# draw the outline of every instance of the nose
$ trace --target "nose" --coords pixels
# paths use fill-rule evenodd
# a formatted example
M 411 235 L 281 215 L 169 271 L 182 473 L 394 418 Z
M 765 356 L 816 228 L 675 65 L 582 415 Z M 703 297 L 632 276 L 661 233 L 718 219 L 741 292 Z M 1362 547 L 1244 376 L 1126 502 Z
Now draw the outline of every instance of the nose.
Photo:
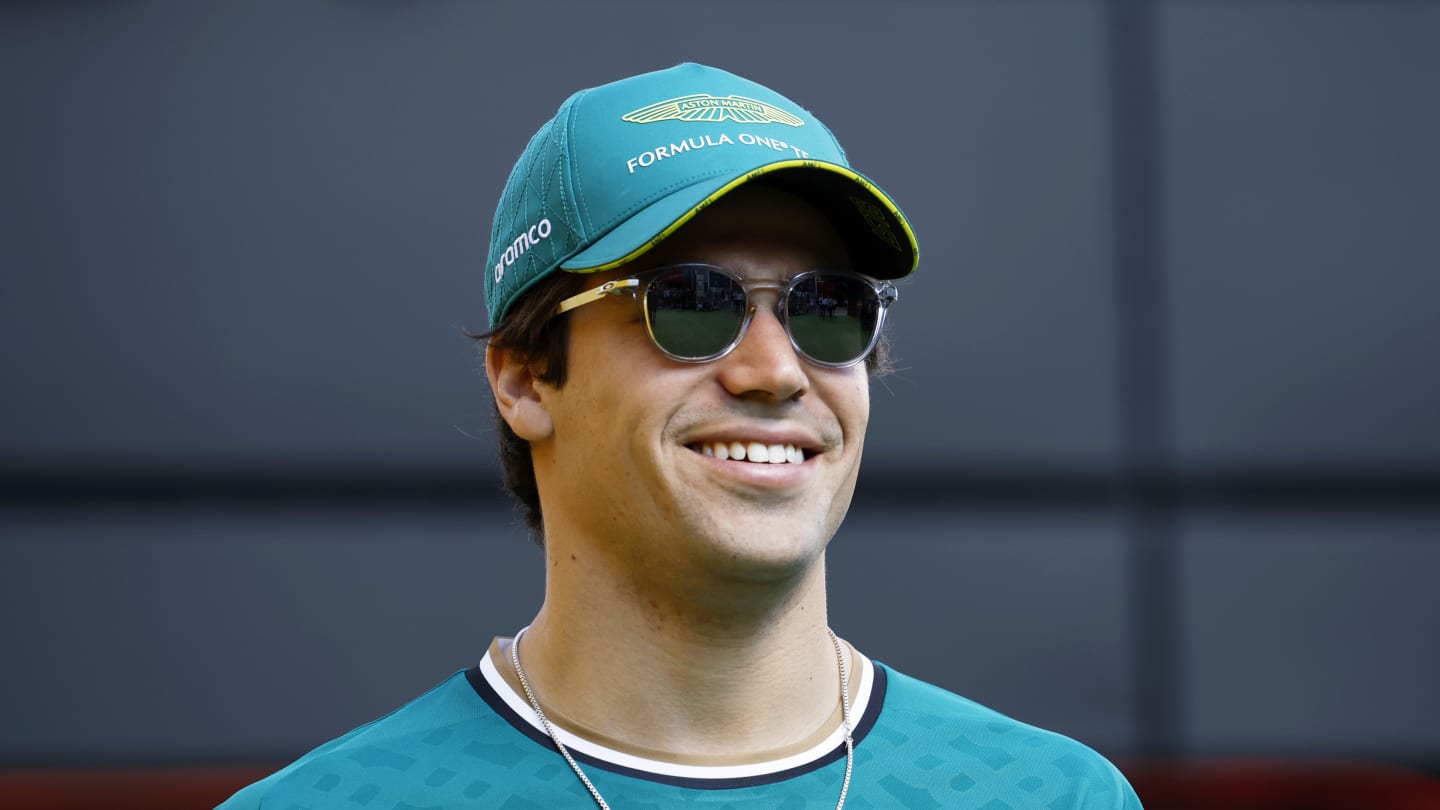
M 720 360 L 719 379 L 728 392 L 738 397 L 755 397 L 780 402 L 797 398 L 809 389 L 810 380 L 805 361 L 796 353 L 783 324 L 772 307 L 760 306 L 755 308 L 748 327 L 739 344 L 726 356 Z

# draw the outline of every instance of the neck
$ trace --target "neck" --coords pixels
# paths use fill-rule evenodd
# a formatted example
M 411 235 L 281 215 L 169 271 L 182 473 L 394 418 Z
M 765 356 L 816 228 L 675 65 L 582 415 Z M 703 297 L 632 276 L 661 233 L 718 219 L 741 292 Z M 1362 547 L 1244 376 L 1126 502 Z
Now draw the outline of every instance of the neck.
M 665 587 L 618 581 L 596 566 L 577 565 L 563 549 L 551 549 L 546 601 L 527 633 L 521 649 L 522 664 L 547 714 L 578 733 L 592 728 L 623 744 L 686 758 L 757 758 L 813 736 L 831 720 L 839 703 L 838 663 L 826 624 L 823 557 L 792 578 L 761 582 L 733 582 L 706 588 L 681 585 Z

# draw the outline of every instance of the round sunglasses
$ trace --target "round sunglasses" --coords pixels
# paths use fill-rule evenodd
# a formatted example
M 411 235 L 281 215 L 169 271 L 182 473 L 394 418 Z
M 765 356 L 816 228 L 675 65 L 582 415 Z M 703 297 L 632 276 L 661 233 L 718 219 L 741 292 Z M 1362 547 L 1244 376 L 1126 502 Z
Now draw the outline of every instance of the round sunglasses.
M 692 263 L 664 266 L 614 280 L 563 300 L 556 309 L 557 315 L 616 294 L 630 294 L 642 305 L 651 341 L 667 356 L 680 362 L 708 362 L 724 357 L 740 343 L 757 309 L 750 296 L 758 290 L 775 290 L 778 294 L 774 310 L 797 353 L 818 367 L 848 367 L 863 360 L 878 342 L 887 309 L 899 296 L 894 284 L 849 272 L 815 270 L 781 281 L 751 280 L 720 266 Z

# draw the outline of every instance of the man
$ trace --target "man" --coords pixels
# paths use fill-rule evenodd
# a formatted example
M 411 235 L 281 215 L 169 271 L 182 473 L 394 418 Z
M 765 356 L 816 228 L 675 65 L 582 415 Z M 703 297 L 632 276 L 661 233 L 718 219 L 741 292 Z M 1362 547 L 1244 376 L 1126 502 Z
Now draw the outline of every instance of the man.
M 507 485 L 522 503 L 547 559 L 546 599 L 529 628 L 493 642 L 481 661 L 395 713 L 335 740 L 232 798 L 224 808 L 417 807 L 811 807 L 1139 808 L 1139 801 L 1113 766 L 1078 742 L 1022 724 L 872 661 L 828 631 L 823 551 L 848 511 L 868 422 L 868 376 L 884 362 L 881 330 L 899 278 L 915 270 L 919 254 L 908 223 L 891 199 L 852 169 L 831 133 L 804 109 L 762 86 L 713 68 L 687 64 L 577 93 L 533 138 L 511 175 L 496 214 L 485 280 L 491 325 L 485 365 L 497 407 Z

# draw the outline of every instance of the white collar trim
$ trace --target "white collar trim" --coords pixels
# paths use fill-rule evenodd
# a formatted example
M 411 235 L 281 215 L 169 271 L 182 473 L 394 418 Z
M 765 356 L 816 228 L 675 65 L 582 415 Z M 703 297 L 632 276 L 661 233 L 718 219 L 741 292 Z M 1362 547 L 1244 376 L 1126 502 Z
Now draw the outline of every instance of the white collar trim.
M 844 743 L 844 728 L 840 725 L 825 739 L 808 749 L 780 759 L 743 765 L 703 766 L 680 764 L 642 757 L 616 750 L 575 735 L 557 726 L 554 730 L 566 747 L 593 758 L 627 768 L 664 776 L 700 779 L 728 779 L 761 777 L 803 766 L 828 754 Z M 479 663 L 480 672 L 493 690 L 517 715 L 543 735 L 544 727 L 526 698 L 514 690 L 499 672 L 488 651 Z M 868 710 L 874 684 L 873 663 L 865 656 L 855 650 L 855 660 L 859 665 L 860 680 L 857 695 L 851 707 L 852 722 L 858 722 Z

